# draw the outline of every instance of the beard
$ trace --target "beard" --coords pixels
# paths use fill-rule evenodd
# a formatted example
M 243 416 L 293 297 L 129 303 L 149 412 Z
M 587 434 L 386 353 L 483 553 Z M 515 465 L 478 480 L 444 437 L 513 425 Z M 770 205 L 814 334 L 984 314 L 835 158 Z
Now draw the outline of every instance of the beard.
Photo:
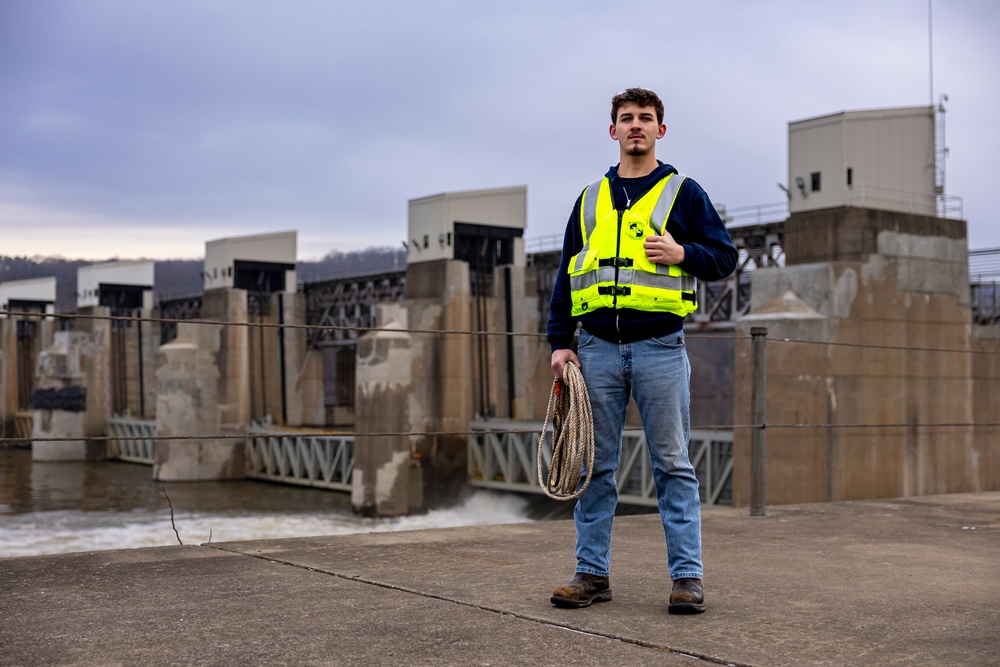
M 643 156 L 649 153 L 649 149 L 639 144 L 628 143 L 626 149 L 626 154 L 630 156 L 637 156 L 635 157 Z

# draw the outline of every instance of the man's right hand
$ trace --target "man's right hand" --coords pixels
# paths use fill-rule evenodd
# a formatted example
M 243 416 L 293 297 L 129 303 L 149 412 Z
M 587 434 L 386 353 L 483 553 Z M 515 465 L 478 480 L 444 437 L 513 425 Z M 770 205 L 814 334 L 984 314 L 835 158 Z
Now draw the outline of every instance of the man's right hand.
M 553 352 L 551 356 L 551 367 L 557 379 L 563 380 L 563 371 L 566 363 L 571 363 L 575 365 L 579 368 L 581 365 L 577 355 L 570 349 L 561 349 Z

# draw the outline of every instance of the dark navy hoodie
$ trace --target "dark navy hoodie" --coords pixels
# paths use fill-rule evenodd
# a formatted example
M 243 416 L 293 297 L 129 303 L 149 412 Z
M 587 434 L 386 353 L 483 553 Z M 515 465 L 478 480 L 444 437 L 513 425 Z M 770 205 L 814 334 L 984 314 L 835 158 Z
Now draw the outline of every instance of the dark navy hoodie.
M 738 254 L 720 216 L 704 190 L 690 177 L 682 185 L 665 228 L 684 249 L 686 259 L 678 266 L 703 282 L 717 281 L 730 275 L 736 267 Z M 584 330 L 609 342 L 627 343 L 653 337 L 661 337 L 682 330 L 683 318 L 671 313 L 649 312 L 632 309 L 601 308 L 578 317 Z M 578 320 L 573 315 L 568 270 L 569 259 L 582 249 L 584 240 L 580 228 L 581 193 L 576 202 L 566 228 L 560 266 L 551 297 L 547 337 L 553 351 L 571 347 Z M 677 170 L 670 165 L 658 161 L 658 167 L 646 177 L 630 179 L 618 177 L 617 166 L 610 168 L 607 173 L 616 210 L 625 210 L 644 195 L 659 181 Z

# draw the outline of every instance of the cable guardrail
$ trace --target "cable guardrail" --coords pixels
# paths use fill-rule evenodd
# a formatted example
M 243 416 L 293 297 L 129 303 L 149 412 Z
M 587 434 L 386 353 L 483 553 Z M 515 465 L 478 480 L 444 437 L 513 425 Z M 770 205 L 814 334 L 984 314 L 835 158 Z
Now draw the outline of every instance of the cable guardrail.
M 744 430 L 764 427 L 769 430 L 790 429 L 864 429 L 887 428 L 928 429 L 975 427 L 1000 428 L 1000 422 L 913 422 L 848 424 L 843 423 L 769 423 L 715 424 L 693 427 L 692 430 L 714 431 L 723 430 Z M 380 431 L 374 432 L 332 431 L 321 429 L 296 431 L 295 435 L 303 437 L 416 437 L 449 436 L 477 436 L 484 433 L 496 435 L 516 434 L 529 436 L 533 434 L 537 437 L 539 431 L 523 428 L 502 428 L 490 430 L 468 430 Z M 82 441 L 107 442 L 134 439 L 133 435 L 120 434 L 116 435 L 42 436 L 5 437 L 0 440 L 29 443 L 33 441 L 58 442 L 78 442 Z M 238 433 L 228 433 L 185 435 L 144 436 L 145 439 L 153 442 L 172 441 L 240 440 L 255 436 L 253 431 L 247 430 Z
M 16 437 L 1 438 L 6 443 L 106 441 L 111 444 L 114 457 L 150 464 L 158 441 L 242 440 L 247 444 L 248 476 L 349 491 L 355 438 L 466 437 L 471 480 L 481 480 L 480 486 L 489 486 L 498 479 L 511 481 L 510 488 L 525 483 L 511 467 L 510 453 L 504 465 L 497 456 L 496 442 L 524 440 L 525 455 L 533 439 L 537 444 L 538 426 L 524 422 L 474 423 L 467 429 L 437 430 L 433 429 L 365 431 L 302 428 L 277 430 L 257 422 L 238 432 L 160 436 L 155 434 L 155 423 L 145 419 L 145 427 L 126 415 L 111 418 L 107 434 L 74 437 L 32 436 L 21 431 Z M 691 456 L 713 462 L 715 471 L 725 471 L 727 465 L 718 453 L 719 447 L 729 447 L 729 468 L 722 476 L 732 475 L 732 433 L 749 429 L 757 437 L 769 431 L 813 429 L 859 431 L 868 429 L 886 432 L 902 428 L 903 435 L 947 429 L 989 433 L 1000 427 L 1000 422 L 968 420 L 849 423 L 792 422 L 770 423 L 764 417 L 747 422 L 692 427 L 692 445 L 703 441 L 698 434 L 710 431 L 728 431 L 728 439 L 716 438 L 716 444 Z M 948 355 L 955 354 L 997 356 L 1000 350 L 842 341 L 825 341 L 786 337 L 769 337 L 766 343 L 820 346 L 830 348 Z M 978 382 L 1000 381 L 1000 377 L 954 376 L 944 373 L 905 373 L 833 374 L 829 377 L 864 380 L 926 381 L 973 380 Z M 537 333 L 440 329 L 404 329 L 366 326 L 365 331 L 407 332 L 440 335 L 480 335 L 545 337 Z M 44 318 L 69 318 L 163 322 L 167 318 L 140 318 L 104 315 L 32 313 L 0 311 L 0 314 Z M 200 319 L 171 321 L 220 326 L 261 326 L 269 328 L 334 328 L 329 325 L 303 325 L 291 323 L 233 322 Z M 726 498 L 724 478 L 706 483 L 706 502 L 716 503 Z M 627 502 L 646 504 L 651 503 L 648 485 L 638 484 Z M 730 335 L 735 342 L 755 342 L 754 327 L 749 335 Z M 644 480 L 640 469 L 627 466 L 629 474 Z M 717 334 L 703 337 L 717 339 Z
M 480 330 L 407 328 L 393 326 L 369 327 L 242 321 L 233 322 L 222 320 L 192 319 L 193 320 L 150 317 L 138 317 L 68 313 L 46 313 L 0 310 L 0 316 L 21 317 L 40 319 L 72 319 L 164 323 L 180 323 L 221 326 L 234 326 L 252 328 L 323 330 L 351 330 L 369 332 L 398 334 L 402 333 L 413 334 L 521 337 L 540 339 L 547 338 L 545 333 Z M 951 348 L 838 341 L 826 341 L 768 336 L 768 342 L 775 343 L 818 345 L 833 347 L 862 348 L 884 350 L 995 355 L 1000 355 L 1000 350 L 980 350 L 969 348 Z M 687 339 L 719 339 L 718 334 L 684 333 Z M 909 324 L 909 321 L 884 318 L 873 318 L 867 321 L 887 323 Z M 752 336 L 734 335 L 733 340 L 752 340 Z M 843 321 L 849 318 L 830 317 L 825 319 Z M 956 324 L 948 322 L 928 322 L 943 325 Z
M 353 331 L 367 333 L 413 334 L 518 337 L 545 339 L 547 334 L 538 332 L 514 332 L 493 330 L 429 329 L 388 326 L 371 327 L 338 325 L 324 325 L 250 321 L 234 321 L 199 319 L 187 319 L 129 316 L 96 315 L 73 313 L 44 313 L 0 310 L 0 316 L 40 319 L 105 320 L 115 322 L 137 322 L 163 324 L 187 324 L 276 329 Z M 856 347 L 879 347 L 883 349 L 902 349 L 922 351 L 965 352 L 1000 354 L 1000 350 L 995 352 L 980 350 L 934 348 L 917 348 L 905 346 L 880 346 L 873 344 L 781 338 L 768 338 L 772 341 Z M 906 320 L 883 318 L 866 318 L 866 321 L 888 323 L 913 324 Z M 686 332 L 685 337 L 690 339 L 705 338 L 716 339 L 717 335 Z M 961 323 L 928 321 L 924 323 L 948 326 L 967 326 Z M 826 317 L 831 321 L 846 321 L 850 318 Z

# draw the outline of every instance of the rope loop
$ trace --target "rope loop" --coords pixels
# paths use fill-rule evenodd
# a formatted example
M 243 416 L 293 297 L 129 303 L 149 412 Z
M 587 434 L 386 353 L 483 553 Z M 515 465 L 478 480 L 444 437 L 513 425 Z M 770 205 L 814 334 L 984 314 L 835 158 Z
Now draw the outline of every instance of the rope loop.
M 565 363 L 562 380 L 554 379 L 545 419 L 537 450 L 537 468 L 539 484 L 546 495 L 553 499 L 562 501 L 576 499 L 587 489 L 592 478 L 595 452 L 592 409 L 582 373 L 578 367 L 571 363 Z M 552 443 L 552 454 L 547 477 L 543 473 L 543 446 L 550 418 L 553 424 Z M 585 460 L 587 468 L 586 476 L 581 486 L 581 473 Z

